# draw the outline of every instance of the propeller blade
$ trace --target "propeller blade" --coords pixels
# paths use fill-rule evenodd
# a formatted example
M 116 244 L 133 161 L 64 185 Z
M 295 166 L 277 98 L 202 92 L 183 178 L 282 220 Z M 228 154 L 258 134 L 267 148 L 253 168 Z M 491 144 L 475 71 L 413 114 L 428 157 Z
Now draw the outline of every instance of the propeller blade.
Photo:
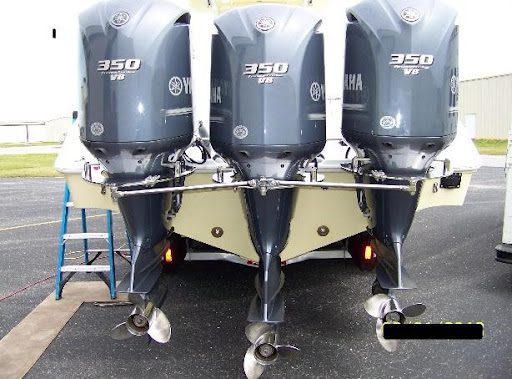
M 150 319 L 149 324 L 148 334 L 151 338 L 157 342 L 162 343 L 166 343 L 170 340 L 171 334 L 171 327 L 170 323 L 168 319 L 165 315 L 160 309 L 155 307 Z
M 291 358 L 297 355 L 300 351 L 300 349 L 294 346 L 288 345 L 279 345 L 275 348 L 277 348 L 278 352 L 280 358 Z
M 383 294 L 376 294 L 366 300 L 364 304 L 364 308 L 368 314 L 379 319 L 382 315 L 384 306 L 390 299 L 387 295 Z
M 418 303 L 406 307 L 402 309 L 402 313 L 407 317 L 418 317 L 423 314 L 426 310 L 426 306 L 424 304 Z
M 248 379 L 258 379 L 263 373 L 266 367 L 258 362 L 255 357 L 255 345 L 251 345 L 248 349 L 245 355 L 244 360 L 244 370 L 245 374 Z
M 246 326 L 245 333 L 248 340 L 253 344 L 255 344 L 260 337 L 265 334 L 273 330 L 274 329 L 273 325 L 266 323 L 259 322 L 255 323 L 252 323 Z
M 135 336 L 131 333 L 130 333 L 126 325 L 126 322 L 123 322 L 112 329 L 110 333 L 111 338 L 112 338 L 116 340 L 125 340 L 129 338 Z
M 377 338 L 379 342 L 384 349 L 389 352 L 394 352 L 397 350 L 398 346 L 398 342 L 399 341 L 395 340 L 384 339 L 383 332 L 383 326 L 384 322 L 382 318 L 378 317 L 376 324 L 376 332 Z

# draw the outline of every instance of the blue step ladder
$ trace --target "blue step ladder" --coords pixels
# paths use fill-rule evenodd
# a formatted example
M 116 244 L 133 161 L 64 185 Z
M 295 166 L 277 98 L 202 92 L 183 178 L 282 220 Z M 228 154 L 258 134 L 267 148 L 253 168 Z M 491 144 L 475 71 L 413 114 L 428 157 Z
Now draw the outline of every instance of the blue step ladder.
M 111 299 L 116 299 L 116 282 L 114 256 L 115 253 L 112 226 L 112 210 L 106 210 L 106 217 L 107 233 L 89 233 L 87 230 L 87 218 L 86 209 L 81 208 L 81 215 L 82 233 L 68 233 L 68 218 L 70 210 L 73 206 L 68 185 L 66 183 L 64 191 L 61 226 L 55 289 L 55 297 L 58 301 L 62 296 L 62 291 L 65 285 L 77 272 L 88 273 L 95 273 L 100 279 L 104 281 L 109 288 Z M 66 242 L 72 240 L 83 240 L 83 254 L 84 260 L 83 264 L 75 265 L 65 265 Z M 92 239 L 105 240 L 107 244 L 107 250 L 89 249 L 88 241 Z M 108 257 L 109 265 L 103 265 L 93 264 L 103 253 L 107 253 Z M 90 253 L 94 254 L 91 260 Z M 125 259 L 127 258 L 118 253 Z

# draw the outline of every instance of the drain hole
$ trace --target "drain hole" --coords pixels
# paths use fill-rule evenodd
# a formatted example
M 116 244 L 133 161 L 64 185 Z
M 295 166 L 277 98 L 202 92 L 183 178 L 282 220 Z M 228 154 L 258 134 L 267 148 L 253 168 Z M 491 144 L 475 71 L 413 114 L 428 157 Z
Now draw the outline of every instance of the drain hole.
M 138 155 L 143 154 L 145 153 L 147 149 L 145 148 L 136 148 L 138 149 L 134 150 L 133 155 Z

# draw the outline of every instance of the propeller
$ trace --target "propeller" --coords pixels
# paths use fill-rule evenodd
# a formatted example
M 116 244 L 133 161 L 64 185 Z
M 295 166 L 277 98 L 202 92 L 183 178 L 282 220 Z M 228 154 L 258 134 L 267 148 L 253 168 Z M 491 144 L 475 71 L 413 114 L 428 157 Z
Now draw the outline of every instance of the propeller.
M 367 313 L 373 317 L 377 318 L 381 317 L 383 313 L 383 309 L 387 303 L 392 299 L 384 294 L 376 294 L 365 301 L 364 305 L 364 309 L 365 309 Z
M 423 314 L 426 310 L 426 306 L 424 304 L 418 303 L 406 307 L 401 310 L 405 317 L 418 317 Z
M 169 341 L 171 336 L 171 325 L 164 313 L 151 302 L 149 302 L 144 306 L 142 306 L 143 303 L 137 302 L 130 299 L 133 302 L 137 304 L 137 305 L 128 318 L 127 321 L 120 324 L 113 328 L 110 334 L 113 339 L 120 340 L 124 340 L 136 336 L 142 336 L 148 334 L 154 341 L 161 343 L 165 343 Z
M 275 326 L 271 324 L 260 322 L 255 322 L 257 323 L 252 323 L 246 326 L 245 333 L 248 340 L 253 344 L 255 344 L 260 337 L 265 334 L 275 330 Z
M 127 325 L 128 321 L 126 321 L 117 325 L 112 329 L 110 334 L 111 338 L 115 339 L 116 340 L 125 340 L 134 336 L 134 334 L 130 332 Z M 138 305 L 133 309 L 133 310 L 127 320 L 133 315 L 138 314 L 142 312 Z
M 244 358 L 244 370 L 245 374 L 248 379 L 258 379 L 263 373 L 265 369 L 265 365 L 260 364 L 255 357 L 255 352 L 256 346 L 252 344 L 247 351 Z
M 384 338 L 383 327 L 385 321 L 396 321 L 402 323 L 404 323 L 407 317 L 417 317 L 424 313 L 426 309 L 426 305 L 419 303 L 402 308 L 399 305 L 396 298 L 383 294 L 376 294 L 365 301 L 364 308 L 368 314 L 377 319 L 376 324 L 376 333 L 378 341 L 385 350 L 389 352 L 395 352 L 398 347 L 398 340 L 390 340 Z
M 393 340 L 385 339 L 383 335 L 383 329 L 384 319 L 382 318 L 377 318 L 376 327 L 376 332 L 377 338 L 379 342 L 384 349 L 389 352 L 394 352 L 397 350 L 398 346 L 398 340 Z
M 110 333 L 111 338 L 112 338 L 116 340 L 125 340 L 133 336 L 127 328 L 126 326 L 126 322 L 124 322 L 119 324 L 112 329 Z
M 252 344 L 248 349 L 244 358 L 244 371 L 248 379 L 258 379 L 263 373 L 266 367 L 275 363 L 279 357 L 284 358 L 288 358 L 293 357 L 296 353 L 300 351 L 297 347 L 289 345 L 281 345 L 277 344 L 277 329 L 275 325 L 260 322 L 251 324 L 246 327 L 246 335 L 248 339 Z
M 149 328 L 147 333 L 151 338 L 157 342 L 161 343 L 165 343 L 169 342 L 171 335 L 171 331 L 172 331 L 170 323 L 168 319 L 165 315 L 159 308 L 155 308 L 155 309 L 149 322 Z

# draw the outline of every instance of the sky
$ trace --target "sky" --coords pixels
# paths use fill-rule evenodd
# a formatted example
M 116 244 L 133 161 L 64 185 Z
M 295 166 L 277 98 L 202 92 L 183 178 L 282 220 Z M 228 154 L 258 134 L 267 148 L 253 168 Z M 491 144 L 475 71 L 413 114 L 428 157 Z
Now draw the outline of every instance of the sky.
M 80 9 L 98 1 L 95 0 L 13 0 L 4 2 L 0 16 L 0 45 L 1 49 L 0 70 L 0 122 L 46 120 L 68 115 L 76 106 L 76 60 L 75 43 L 76 17 Z M 460 38 L 459 43 L 460 47 L 459 60 L 461 80 L 512 73 L 512 47 L 510 41 L 512 34 L 512 2 L 505 0 L 470 1 L 466 0 L 445 0 L 459 11 Z M 346 7 L 359 1 L 353 0 L 330 0 L 344 13 Z M 57 39 L 51 39 L 52 28 L 57 28 Z M 186 4 L 188 0 L 178 0 Z M 408 0 L 396 0 L 404 3 Z

